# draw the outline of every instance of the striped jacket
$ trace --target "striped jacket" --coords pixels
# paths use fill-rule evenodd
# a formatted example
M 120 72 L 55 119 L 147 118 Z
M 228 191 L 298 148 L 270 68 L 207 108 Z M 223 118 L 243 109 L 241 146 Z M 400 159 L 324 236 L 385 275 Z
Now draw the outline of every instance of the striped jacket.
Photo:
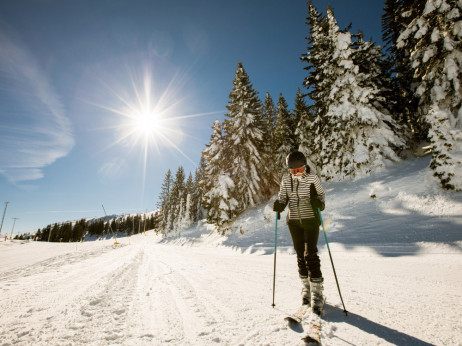
M 278 197 L 279 202 L 285 205 L 289 204 L 289 209 L 288 220 L 314 219 L 316 214 L 311 205 L 310 187 L 313 184 L 319 199 L 325 204 L 325 193 L 318 177 L 314 174 L 308 173 L 305 171 L 302 175 L 300 180 L 290 174 L 284 175 L 280 186 L 280 191 Z

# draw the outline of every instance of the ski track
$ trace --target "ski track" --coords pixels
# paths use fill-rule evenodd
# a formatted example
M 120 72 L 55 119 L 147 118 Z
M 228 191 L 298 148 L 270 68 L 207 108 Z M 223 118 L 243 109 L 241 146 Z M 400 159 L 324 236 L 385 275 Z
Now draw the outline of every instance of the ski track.
M 261 344 L 263 337 L 271 345 L 271 332 L 285 328 L 281 313 L 270 308 L 271 282 L 269 274 L 262 283 L 261 276 L 254 276 L 255 271 L 268 271 L 267 261 L 255 256 L 248 256 L 249 264 L 242 268 L 234 258 L 244 256 L 230 250 L 210 263 L 210 257 L 196 249 L 175 247 L 150 243 L 113 248 L 109 247 L 60 255 L 17 270 L 3 273 L 0 288 L 7 298 L 0 302 L 1 337 L 2 345 L 31 345 L 78 344 L 101 345 L 113 344 L 130 345 L 146 344 L 193 345 L 225 344 L 242 345 Z M 249 293 L 247 287 L 239 284 L 243 280 L 247 281 L 257 289 Z M 239 304 L 229 297 L 239 296 Z M 275 312 L 278 317 L 274 326 Z M 244 277 L 237 280 L 229 280 L 237 277 Z
M 164 345 L 275 345 L 301 345 L 310 319 L 295 327 L 286 325 L 283 318 L 297 309 L 300 298 L 300 287 L 294 255 L 281 255 L 278 260 L 278 270 L 276 288 L 276 308 L 271 308 L 273 257 L 244 254 L 225 248 L 201 248 L 158 243 L 155 236 L 142 237 L 129 246 L 99 246 L 59 255 L 33 264 L 0 274 L 0 288 L 3 298 L 0 302 L 0 345 Z M 325 279 L 325 292 L 327 299 L 321 333 L 325 345 L 460 345 L 459 315 L 461 278 L 438 273 L 440 261 L 433 262 L 439 255 L 400 258 L 400 263 L 406 263 L 406 271 L 401 272 L 393 266 L 394 258 L 383 258 L 367 252 L 356 252 L 353 257 L 348 251 L 335 252 L 340 282 L 349 313 L 348 317 L 344 316 L 329 262 L 328 254 L 322 250 L 321 257 Z M 424 287 L 417 298 L 421 303 L 416 312 L 415 298 L 408 300 L 405 292 L 416 292 L 415 287 Z M 436 311 L 429 315 L 421 312 L 434 310 L 434 304 L 454 313 L 443 316 Z M 456 261 L 447 267 L 455 273 L 459 272 L 461 264 L 456 255 Z M 362 264 L 360 270 L 353 270 L 359 260 Z M 410 269 L 414 272 L 413 278 L 406 276 Z M 418 329 L 409 326 L 426 326 Z
M 93 340 L 113 340 L 116 336 L 111 325 L 119 320 L 126 310 L 125 296 L 135 289 L 132 282 L 136 276 L 136 267 L 140 263 L 132 258 L 136 255 L 128 246 L 117 249 L 119 261 L 114 262 L 114 253 L 103 250 L 97 257 L 92 253 L 79 253 L 82 261 L 78 261 L 79 254 L 60 256 L 44 261 L 48 264 L 45 271 L 33 272 L 33 268 L 18 270 L 18 276 L 2 281 L 2 291 L 6 291 L 8 299 L 2 300 L 0 311 L 2 323 L 1 337 L 3 344 L 31 344 L 44 345 L 68 343 L 89 343 Z M 11 314 L 7 311 L 21 311 L 19 315 Z M 91 333 L 87 324 L 96 328 Z M 71 260 L 69 264 L 65 261 L 66 257 Z

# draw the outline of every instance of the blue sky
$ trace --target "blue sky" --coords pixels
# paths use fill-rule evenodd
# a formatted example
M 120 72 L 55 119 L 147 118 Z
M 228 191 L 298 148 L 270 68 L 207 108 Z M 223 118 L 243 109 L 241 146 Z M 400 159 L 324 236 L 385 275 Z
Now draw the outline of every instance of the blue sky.
M 297 90 L 306 75 L 299 58 L 306 50 L 306 1 L 286 0 L 238 0 L 232 1 L 210 0 L 94 0 L 90 1 L 36 0 L 7 0 L 0 3 L 0 170 L 0 209 L 3 216 L 4 201 L 10 201 L 1 233 L 10 233 L 16 216 L 15 233 L 31 232 L 52 223 L 104 215 L 102 203 L 109 214 L 135 213 L 154 209 L 165 174 L 169 168 L 174 174 L 180 165 L 188 172 L 194 172 L 202 151 L 210 138 L 213 121 L 224 118 L 237 64 L 241 60 L 261 98 L 269 91 L 275 102 L 281 92 L 291 107 Z M 352 22 L 352 32 L 362 30 L 366 39 L 381 43 L 381 20 L 383 1 L 376 0 L 330 1 L 314 0 L 314 4 L 322 13 L 330 3 L 341 28 Z M 133 121 L 148 110 L 155 111 L 162 120 L 155 132 L 146 132 L 147 124 Z

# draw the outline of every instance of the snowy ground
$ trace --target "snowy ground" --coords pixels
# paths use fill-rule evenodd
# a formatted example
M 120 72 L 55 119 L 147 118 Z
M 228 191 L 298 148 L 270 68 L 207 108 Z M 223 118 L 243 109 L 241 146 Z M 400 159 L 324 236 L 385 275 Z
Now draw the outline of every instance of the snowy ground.
M 294 345 L 301 344 L 305 326 L 287 326 L 282 317 L 298 308 L 300 301 L 300 285 L 287 228 L 283 220 L 279 221 L 275 309 L 272 305 L 275 215 L 267 205 L 246 212 L 236 224 L 236 232 L 225 238 L 210 232 L 205 224 L 186 231 L 178 238 L 163 239 L 152 231 L 128 238 L 119 238 L 119 246 L 111 239 L 69 244 L 1 241 L 0 246 L 0 345 L 59 345 L 66 344 L 113 345 Z M 326 184 L 328 204 L 324 213 L 330 245 L 348 314 L 344 315 L 322 234 L 320 248 L 327 300 L 322 335 L 324 345 L 462 345 L 462 326 L 460 318 L 462 305 L 462 194 L 442 192 L 427 173 L 428 158 L 404 162 L 379 174 L 347 183 Z

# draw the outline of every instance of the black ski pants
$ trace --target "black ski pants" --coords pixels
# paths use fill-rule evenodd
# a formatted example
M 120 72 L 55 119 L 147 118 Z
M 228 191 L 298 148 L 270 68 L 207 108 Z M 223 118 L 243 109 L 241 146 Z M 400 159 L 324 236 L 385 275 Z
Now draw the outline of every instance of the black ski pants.
M 293 242 L 294 248 L 296 252 L 299 275 L 305 277 L 309 276 L 311 278 L 321 278 L 322 276 L 320 265 L 320 260 L 318 254 L 317 244 L 319 236 L 319 222 L 315 219 L 303 219 L 301 220 L 288 220 L 288 226 Z

